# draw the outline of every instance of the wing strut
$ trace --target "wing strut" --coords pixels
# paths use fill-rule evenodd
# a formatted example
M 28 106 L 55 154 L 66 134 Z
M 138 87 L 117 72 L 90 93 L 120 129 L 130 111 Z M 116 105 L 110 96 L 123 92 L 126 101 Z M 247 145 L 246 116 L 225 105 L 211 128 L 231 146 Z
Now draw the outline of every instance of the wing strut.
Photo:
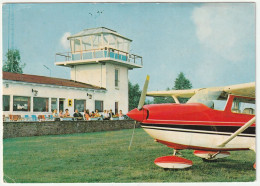
M 175 103 L 179 104 L 180 103 L 178 99 L 175 95 L 172 95 L 173 100 L 174 98 Z
M 256 119 L 255 118 L 254 116 L 253 118 L 246 123 L 241 127 L 234 133 L 225 141 L 221 144 L 220 143 L 219 147 L 226 147 L 224 146 L 228 143 L 234 138 L 245 130 L 254 123 Z

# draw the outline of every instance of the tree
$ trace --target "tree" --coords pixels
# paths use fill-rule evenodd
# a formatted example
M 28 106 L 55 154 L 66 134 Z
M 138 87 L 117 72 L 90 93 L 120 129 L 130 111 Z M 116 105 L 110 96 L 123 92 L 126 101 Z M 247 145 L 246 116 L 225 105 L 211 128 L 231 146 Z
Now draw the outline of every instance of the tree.
M 6 57 L 7 59 L 8 60 L 4 61 L 3 67 L 3 71 L 10 72 L 19 73 L 23 73 L 23 69 L 25 66 L 25 64 L 21 62 L 21 59 L 19 50 L 15 49 L 9 49 L 7 53 L 6 52 Z
M 139 85 L 137 84 L 133 85 L 129 80 L 128 86 L 129 84 L 129 110 L 133 110 L 131 109 L 137 108 L 141 94 L 141 91 Z M 172 90 L 176 90 L 191 89 L 192 87 L 192 85 L 190 81 L 185 77 L 183 72 L 180 72 L 180 74 L 178 76 L 175 80 L 175 84 Z M 155 97 L 153 101 L 153 103 L 157 104 L 162 103 L 174 103 L 174 99 L 171 97 Z M 180 103 L 185 103 L 189 99 L 185 98 L 178 98 L 178 99 Z M 145 104 L 152 104 L 152 102 L 151 101 L 147 99 L 145 102 Z M 169 87 L 165 90 L 171 90 Z
M 175 82 L 174 88 L 172 89 L 177 90 L 191 89 L 192 87 L 192 85 L 189 80 L 185 77 L 183 72 L 180 72 L 180 73 L 176 79 Z
M 128 85 L 129 90 L 128 88 L 129 104 L 129 110 L 133 110 L 131 109 L 137 108 L 141 94 L 141 91 L 139 85 L 137 84 L 133 85 L 129 80 Z
M 129 80 L 128 84 L 129 90 L 129 111 L 133 109 L 138 107 L 139 102 L 141 95 L 142 91 L 140 90 L 140 86 L 137 84 L 133 85 Z M 153 104 L 153 101 L 152 101 L 148 99 L 146 99 L 144 104 L 146 105 L 149 104 Z
M 185 77 L 183 72 L 180 72 L 180 73 L 176 79 L 175 82 L 174 88 L 172 89 L 177 90 L 191 89 L 192 87 L 192 85 L 190 81 Z M 178 99 L 180 103 L 184 103 L 188 101 L 188 98 L 178 98 Z
M 191 89 L 192 87 L 192 85 L 189 80 L 185 77 L 183 72 L 180 72 L 180 73 L 176 79 L 175 80 L 175 84 L 173 88 L 171 89 L 174 90 L 178 90 Z M 172 97 L 155 97 L 154 99 L 154 103 L 156 104 L 161 103 L 174 103 L 174 101 Z M 188 101 L 188 99 L 186 98 L 178 98 L 178 99 L 180 103 L 184 103 Z M 165 89 L 168 90 L 170 90 L 170 88 Z

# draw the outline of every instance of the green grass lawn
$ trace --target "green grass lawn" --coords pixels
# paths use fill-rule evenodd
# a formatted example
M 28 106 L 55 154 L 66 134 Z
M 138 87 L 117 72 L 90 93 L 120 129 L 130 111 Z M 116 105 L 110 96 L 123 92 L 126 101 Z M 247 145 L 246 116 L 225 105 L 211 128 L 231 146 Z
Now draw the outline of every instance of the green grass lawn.
M 166 171 L 152 163 L 158 157 L 172 154 L 172 149 L 155 142 L 141 129 L 136 129 L 132 146 L 130 152 L 128 149 L 129 142 L 132 134 L 132 130 L 127 130 L 79 134 L 15 138 L 3 140 L 4 179 L 6 182 L 27 183 L 49 183 L 66 182 L 70 183 L 77 182 L 121 182 L 125 183 L 134 182 L 243 182 L 254 181 L 256 178 L 256 172 L 252 167 L 255 161 L 255 153 L 250 151 L 231 152 L 231 157 L 208 163 L 193 155 L 193 150 L 182 150 L 183 157 L 193 161 L 193 165 L 191 168 L 182 170 L 170 170 Z

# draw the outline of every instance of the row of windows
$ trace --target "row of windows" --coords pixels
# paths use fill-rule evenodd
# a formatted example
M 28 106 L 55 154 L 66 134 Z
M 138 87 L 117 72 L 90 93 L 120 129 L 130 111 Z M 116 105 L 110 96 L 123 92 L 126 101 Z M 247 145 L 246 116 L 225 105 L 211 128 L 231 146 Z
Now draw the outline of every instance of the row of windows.
M 37 97 L 33 97 L 33 112 L 51 112 L 56 109 L 58 109 L 58 102 L 59 104 L 59 110 L 64 110 L 66 106 L 64 102 L 65 102 L 65 99 L 59 99 L 59 103 L 57 98 L 50 98 L 51 100 L 51 111 L 49 111 L 49 98 Z M 13 111 L 27 111 L 27 112 L 31 111 L 31 97 L 21 96 L 13 96 Z M 74 99 L 74 110 L 78 109 L 80 111 L 78 112 L 83 112 L 86 108 L 86 100 L 84 100 Z M 3 95 L 3 111 L 10 111 L 10 95 Z M 103 111 L 103 101 L 96 100 L 95 103 L 95 110 L 98 109 L 99 111 Z
M 236 97 L 233 99 L 231 111 L 234 113 L 252 114 L 255 114 L 255 100 L 253 99 L 237 97 Z M 213 101 L 213 105 L 210 107 L 216 110 L 220 110 L 224 111 L 224 110 L 226 106 L 227 100 L 223 99 L 224 100 L 220 99 L 216 100 L 211 100 Z

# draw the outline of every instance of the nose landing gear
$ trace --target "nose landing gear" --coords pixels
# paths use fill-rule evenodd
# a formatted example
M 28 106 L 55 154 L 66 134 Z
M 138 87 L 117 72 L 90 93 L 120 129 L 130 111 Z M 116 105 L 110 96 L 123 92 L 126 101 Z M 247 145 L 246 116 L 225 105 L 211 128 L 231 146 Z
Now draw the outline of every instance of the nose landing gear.
M 172 156 L 166 156 L 160 157 L 155 159 L 154 162 L 156 165 L 165 169 L 182 169 L 190 167 L 193 165 L 192 161 L 175 155 L 178 153 L 179 154 L 180 152 L 176 150 L 175 149 Z
M 194 153 L 194 155 L 199 157 L 203 159 L 201 160 L 208 162 L 208 161 L 212 161 L 218 159 L 224 158 L 230 156 L 230 152 L 226 151 L 207 151 L 195 150 Z

